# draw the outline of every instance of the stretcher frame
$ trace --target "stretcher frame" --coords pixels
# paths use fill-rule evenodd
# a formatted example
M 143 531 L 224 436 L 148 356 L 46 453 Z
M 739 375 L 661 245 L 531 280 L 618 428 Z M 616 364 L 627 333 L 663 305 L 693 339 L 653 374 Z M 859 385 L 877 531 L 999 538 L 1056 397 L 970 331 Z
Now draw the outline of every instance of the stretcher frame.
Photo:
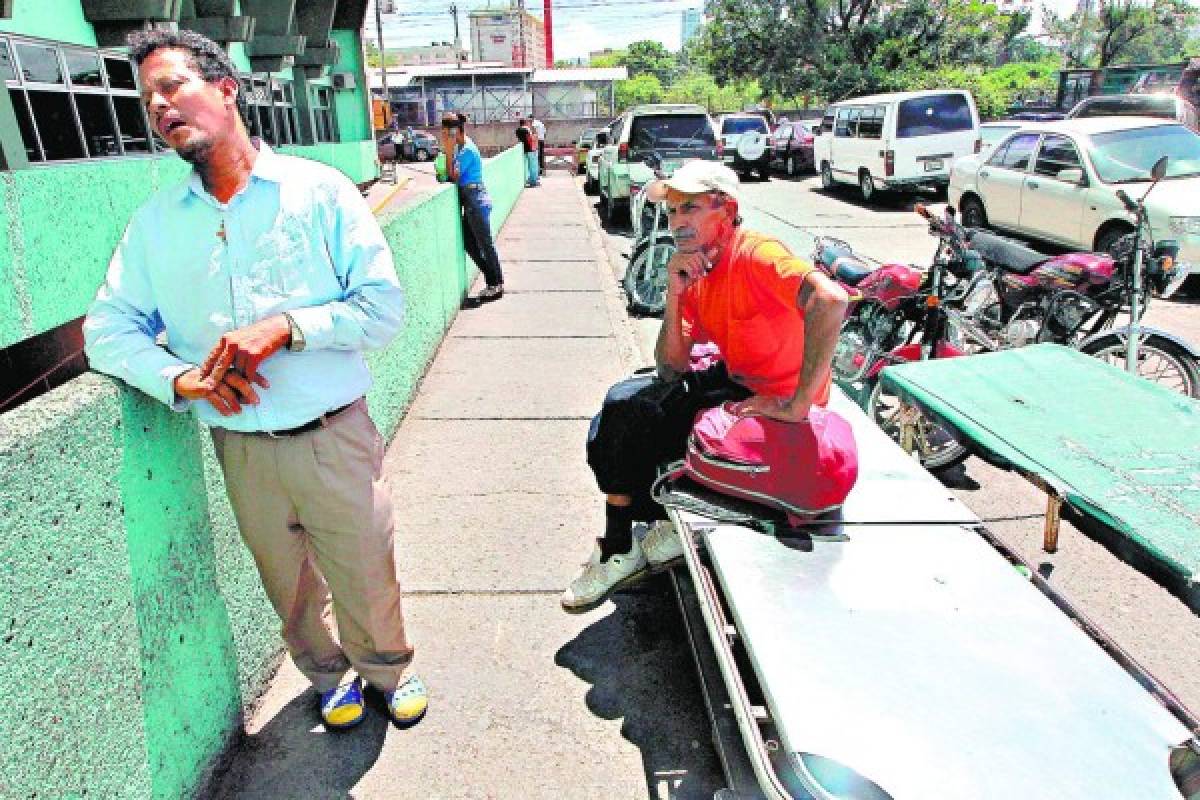
M 713 571 L 706 538 L 727 526 L 693 511 L 668 510 L 683 543 L 683 566 L 670 573 L 694 656 L 713 731 L 714 743 L 729 785 L 716 796 L 723 799 L 752 798 L 825 800 L 833 797 L 810 775 L 796 782 L 795 761 L 788 762 L 771 707 L 760 699 L 755 688 L 759 678 L 745 657 L 743 633 L 726 612 L 723 591 Z M 1029 582 L 1147 693 L 1146 700 L 1165 708 L 1179 725 L 1180 741 L 1200 755 L 1200 722 L 1177 698 L 1117 645 L 978 520 L 955 519 L 940 512 L 917 525 L 963 528 L 963 536 L 980 537 L 997 556 L 1001 568 L 1024 570 Z M 800 532 L 815 541 L 842 541 L 855 536 L 854 525 L 862 524 L 842 519 L 816 520 Z M 830 404 L 852 419 L 857 432 L 866 418 L 840 393 Z M 866 481 L 879 479 L 867 470 Z M 903 452 L 888 440 L 895 453 Z

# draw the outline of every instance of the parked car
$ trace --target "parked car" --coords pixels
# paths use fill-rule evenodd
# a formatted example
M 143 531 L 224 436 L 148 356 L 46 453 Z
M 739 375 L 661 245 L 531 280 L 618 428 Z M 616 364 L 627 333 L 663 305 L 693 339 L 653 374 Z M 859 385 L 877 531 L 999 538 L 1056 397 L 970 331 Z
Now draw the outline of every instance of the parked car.
M 656 153 L 662 161 L 663 171 L 669 174 L 685 160 L 698 158 L 719 159 L 718 145 L 714 125 L 705 108 L 691 104 L 653 104 L 637 106 L 623 113 L 610 127 L 610 134 L 599 160 L 597 183 L 601 200 L 601 210 L 607 221 L 613 221 L 621 210 L 627 211 L 631 190 L 645 185 L 654 175 L 642 161 L 647 154 Z
M 993 122 L 981 123 L 980 128 L 980 140 L 981 144 L 979 154 L 984 157 L 1001 141 L 1016 130 L 1033 126 L 1029 123 L 1018 120 L 1005 120 Z
M 781 123 L 772 133 L 772 165 L 780 169 L 791 178 L 800 174 L 814 169 L 814 146 L 815 135 L 808 123 L 797 121 Z
M 1176 239 L 1180 245 L 1180 262 L 1200 266 L 1200 217 L 1195 198 L 1200 197 L 1200 135 L 1177 123 L 1136 117 L 1103 117 L 1048 122 L 1012 133 L 988 155 L 962 159 L 955 164 L 950 181 L 948 202 L 959 210 L 961 223 L 968 227 L 991 227 L 1072 248 L 1108 252 L 1119 239 L 1133 230 L 1133 219 L 1116 193 L 1122 189 L 1132 197 L 1140 197 L 1149 185 L 1151 167 L 1161 156 L 1168 156 L 1167 176 L 1147 201 L 1148 219 L 1154 239 Z
M 763 180 L 769 178 L 772 154 L 770 131 L 766 120 L 761 113 L 743 113 L 722 115 L 716 120 L 723 150 L 723 163 L 739 172 L 743 180 L 747 179 L 752 172 L 757 172 Z
M 594 147 L 596 134 L 603 129 L 599 128 L 585 128 L 575 143 L 575 155 L 577 167 L 577 171 L 581 174 L 586 173 L 587 158 L 588 152 Z
M 377 143 L 377 153 L 380 161 L 394 161 L 399 160 L 424 162 L 433 160 L 441 151 L 440 143 L 436 137 L 423 131 L 413 131 L 411 137 L 408 131 L 403 130 L 381 136 Z
M 589 195 L 597 194 L 599 185 L 599 163 L 610 134 L 610 130 L 606 128 L 600 130 L 596 133 L 593 147 L 586 153 L 584 192 Z
M 1193 130 L 1200 130 L 1200 120 L 1197 119 L 1197 109 L 1183 98 L 1173 94 L 1160 93 L 1158 94 L 1133 94 L 1092 96 L 1081 101 L 1066 115 L 1066 119 L 1077 119 L 1099 117 L 1130 116 L 1139 116 L 1173 120 L 1184 124 Z
M 839 182 L 857 185 L 864 201 L 871 201 L 879 190 L 941 189 L 948 185 L 951 165 L 957 158 L 978 152 L 980 147 L 978 114 L 971 94 L 963 90 L 933 90 L 877 95 L 853 99 L 833 104 L 827 109 L 814 144 L 814 154 L 824 189 L 833 189 Z

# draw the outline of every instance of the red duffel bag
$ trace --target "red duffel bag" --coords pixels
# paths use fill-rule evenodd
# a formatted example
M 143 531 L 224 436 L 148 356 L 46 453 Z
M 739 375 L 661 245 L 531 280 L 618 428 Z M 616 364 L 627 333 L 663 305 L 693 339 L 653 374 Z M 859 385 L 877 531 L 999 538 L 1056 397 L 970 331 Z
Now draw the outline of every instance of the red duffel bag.
M 791 524 L 836 510 L 841 507 L 857 479 L 858 462 L 856 445 L 851 425 L 835 412 L 819 406 L 811 407 L 807 420 L 797 423 L 787 423 L 760 416 L 740 416 L 733 412 L 734 404 L 726 404 L 697 414 L 682 467 L 672 471 L 672 478 L 681 474 L 714 491 L 785 512 Z

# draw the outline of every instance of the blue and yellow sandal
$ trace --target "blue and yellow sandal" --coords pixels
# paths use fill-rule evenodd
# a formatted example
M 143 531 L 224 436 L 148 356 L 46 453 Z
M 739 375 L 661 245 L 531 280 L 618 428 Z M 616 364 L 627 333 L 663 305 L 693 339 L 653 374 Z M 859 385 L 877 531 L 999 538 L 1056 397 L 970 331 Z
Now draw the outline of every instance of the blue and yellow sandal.
M 365 716 L 365 705 L 363 697 L 361 680 L 356 676 L 352 681 L 320 694 L 320 710 L 326 729 L 341 730 L 352 728 L 362 722 Z
M 390 717 L 396 725 L 402 728 L 410 727 L 420 721 L 426 713 L 428 706 L 428 692 L 419 677 L 411 675 L 393 691 L 385 692 L 384 696 Z

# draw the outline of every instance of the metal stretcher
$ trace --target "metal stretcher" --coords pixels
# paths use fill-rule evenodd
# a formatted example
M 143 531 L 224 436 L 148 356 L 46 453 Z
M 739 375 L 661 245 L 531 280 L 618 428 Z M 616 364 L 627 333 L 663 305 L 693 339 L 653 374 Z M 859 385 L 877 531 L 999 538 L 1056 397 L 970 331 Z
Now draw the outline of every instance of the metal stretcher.
M 1074 350 L 1051 343 L 966 358 L 931 360 L 886 368 L 882 379 L 901 396 L 951 428 L 985 460 L 1017 472 L 1048 494 L 1044 547 L 1048 553 L 1057 549 L 1060 510 L 1064 502 L 1121 537 L 1118 548 L 1129 560 L 1153 573 L 1200 612 L 1200 403 Z
M 816 800 L 1032 799 L 1195 800 L 1176 786 L 1200 760 L 1196 721 L 1169 692 L 1129 659 L 988 533 L 974 514 L 880 431 L 852 402 L 836 390 L 831 405 L 853 423 L 860 455 L 860 480 L 838 517 L 768 534 L 673 508 L 670 512 L 684 543 L 685 566 L 670 573 L 688 631 L 727 784 L 717 798 L 809 798 Z

